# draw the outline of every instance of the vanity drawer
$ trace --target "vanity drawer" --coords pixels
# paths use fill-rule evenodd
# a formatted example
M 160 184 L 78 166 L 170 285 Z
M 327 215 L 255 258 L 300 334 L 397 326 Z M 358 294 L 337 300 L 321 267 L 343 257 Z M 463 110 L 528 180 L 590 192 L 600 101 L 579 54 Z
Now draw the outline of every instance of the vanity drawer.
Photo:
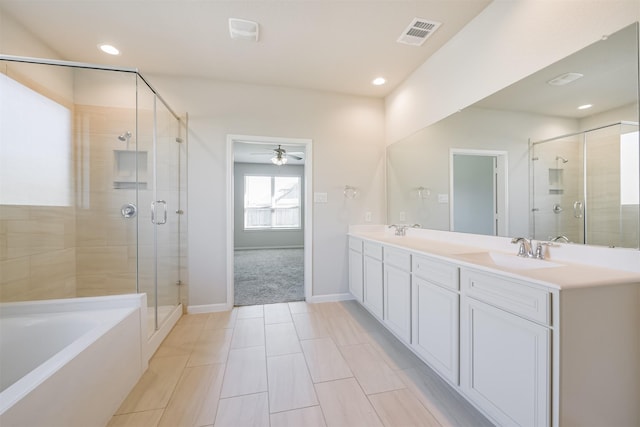
M 459 270 L 457 266 L 448 263 L 435 260 L 425 257 L 417 256 L 413 256 L 412 270 L 414 275 L 420 278 L 447 288 L 458 290 L 459 288 Z
M 384 249 L 384 261 L 385 265 L 391 265 L 403 270 L 409 272 L 411 268 L 411 254 L 407 252 L 397 249 L 386 247 Z
M 382 260 L 383 252 L 382 245 L 366 241 L 365 240 L 363 247 L 364 247 L 363 251 L 365 255 L 378 260 Z
M 353 237 L 349 237 L 349 249 L 362 253 L 363 249 L 363 244 L 362 240 Z
M 508 279 L 475 270 L 461 269 L 461 283 L 463 294 L 485 302 L 513 313 L 546 325 L 551 325 L 551 292 L 514 279 Z

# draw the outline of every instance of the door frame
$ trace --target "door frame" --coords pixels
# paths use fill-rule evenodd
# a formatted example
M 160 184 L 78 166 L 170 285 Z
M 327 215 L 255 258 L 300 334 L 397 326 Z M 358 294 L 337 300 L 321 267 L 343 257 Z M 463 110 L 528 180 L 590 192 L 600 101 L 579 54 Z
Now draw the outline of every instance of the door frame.
M 458 149 L 451 147 L 449 155 L 449 180 L 450 198 L 449 202 L 450 214 L 449 224 L 450 231 L 455 231 L 454 224 L 454 188 L 453 184 L 454 176 L 454 155 L 459 155 L 492 157 L 496 157 L 497 161 L 497 177 L 495 185 L 496 197 L 496 206 L 497 210 L 496 215 L 497 222 L 496 227 L 496 235 L 501 236 L 509 236 L 508 183 L 508 152 L 499 150 Z M 499 197 L 501 191 L 503 197 Z
M 234 232 L 235 225 L 234 216 L 234 142 L 240 142 L 269 145 L 290 145 L 303 147 L 305 152 L 304 173 L 304 228 L 303 232 L 304 256 L 304 292 L 305 300 L 310 300 L 312 296 L 312 267 L 313 227 L 312 200 L 311 196 L 313 187 L 312 182 L 313 175 L 312 170 L 312 140 L 303 138 L 290 138 L 232 134 L 227 134 L 226 150 L 227 154 L 226 195 L 227 211 L 226 218 L 227 224 L 226 243 L 227 251 L 226 304 L 228 310 L 234 306 Z

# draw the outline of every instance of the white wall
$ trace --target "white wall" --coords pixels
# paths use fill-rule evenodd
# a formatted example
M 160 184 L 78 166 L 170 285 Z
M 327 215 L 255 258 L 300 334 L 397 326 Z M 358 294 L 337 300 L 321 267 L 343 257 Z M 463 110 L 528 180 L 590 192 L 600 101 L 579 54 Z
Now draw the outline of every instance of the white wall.
M 408 79 L 386 98 L 386 143 L 391 144 L 515 82 L 600 39 L 603 35 L 612 33 L 640 19 L 640 6 L 637 0 L 556 0 L 552 1 L 534 0 L 494 0 L 490 5 L 411 75 Z
M 313 192 L 328 192 L 328 203 L 313 205 L 313 296 L 347 293 L 347 259 L 346 234 L 349 224 L 363 223 L 367 211 L 372 212 L 373 223 L 384 223 L 384 106 L 382 100 L 287 88 L 227 83 L 203 79 L 187 79 L 162 76 L 146 76 L 175 110 L 189 112 L 189 204 L 187 209 L 189 225 L 189 305 L 219 304 L 226 302 L 226 283 L 225 236 L 227 231 L 225 199 L 226 135 L 233 134 L 312 139 L 313 161 Z M 342 192 L 345 185 L 357 186 L 361 194 L 355 199 L 345 199 Z

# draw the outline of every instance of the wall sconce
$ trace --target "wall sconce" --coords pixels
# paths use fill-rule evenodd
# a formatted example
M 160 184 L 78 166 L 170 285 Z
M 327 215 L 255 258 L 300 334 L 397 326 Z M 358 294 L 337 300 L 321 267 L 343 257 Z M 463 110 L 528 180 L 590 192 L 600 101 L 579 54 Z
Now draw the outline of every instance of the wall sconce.
M 346 185 L 345 186 L 343 192 L 345 198 L 350 199 L 354 199 L 357 195 L 358 193 L 356 188 L 352 186 Z
M 417 197 L 420 199 L 424 199 L 431 195 L 431 190 L 422 186 L 420 186 L 415 189 L 416 193 L 417 191 Z

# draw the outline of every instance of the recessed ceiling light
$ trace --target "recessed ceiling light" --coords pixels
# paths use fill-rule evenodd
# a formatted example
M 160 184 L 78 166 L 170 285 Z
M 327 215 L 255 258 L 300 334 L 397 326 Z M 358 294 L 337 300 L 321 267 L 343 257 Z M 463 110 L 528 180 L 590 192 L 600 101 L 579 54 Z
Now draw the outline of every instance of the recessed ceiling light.
M 373 85 L 379 86 L 385 84 L 386 82 L 385 78 L 381 77 L 376 77 L 372 82 Z
M 588 109 L 592 107 L 592 104 L 585 104 L 578 107 L 579 110 L 583 110 Z
M 111 45 L 107 44 L 100 44 L 98 45 L 99 49 L 108 54 L 113 55 L 119 55 L 120 51 L 115 47 Z

